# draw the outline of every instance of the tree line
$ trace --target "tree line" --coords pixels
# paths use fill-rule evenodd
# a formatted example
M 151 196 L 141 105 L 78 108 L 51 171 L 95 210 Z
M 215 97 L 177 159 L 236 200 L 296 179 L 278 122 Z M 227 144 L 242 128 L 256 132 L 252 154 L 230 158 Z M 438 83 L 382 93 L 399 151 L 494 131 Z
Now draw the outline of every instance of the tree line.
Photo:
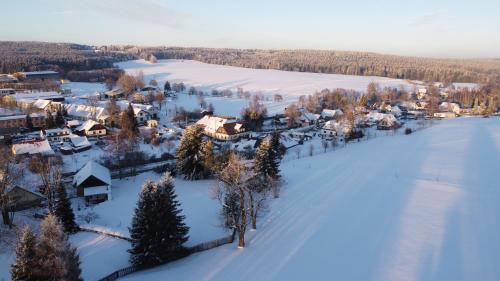
M 365 52 L 314 50 L 272 50 L 238 49 L 187 48 L 173 47 L 125 47 L 120 50 L 125 51 L 133 50 L 134 54 L 145 57 L 152 53 L 157 59 L 187 59 L 200 61 L 208 63 L 260 69 L 273 69 L 290 71 L 370 76 L 375 76 L 426 81 L 455 82 L 469 82 L 482 83 L 496 81 L 500 81 L 500 60 L 490 59 L 441 59 L 387 55 Z

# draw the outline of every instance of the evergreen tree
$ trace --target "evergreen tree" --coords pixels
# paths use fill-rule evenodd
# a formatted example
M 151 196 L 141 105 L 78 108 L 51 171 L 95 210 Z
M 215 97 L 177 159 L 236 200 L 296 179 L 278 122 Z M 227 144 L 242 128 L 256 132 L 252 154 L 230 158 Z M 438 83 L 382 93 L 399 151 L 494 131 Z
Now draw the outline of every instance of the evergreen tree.
M 26 129 L 27 127 L 30 131 L 33 130 L 33 126 L 34 128 L 33 124 L 32 119 L 29 113 L 26 116 Z
M 185 179 L 190 180 L 194 180 L 203 178 L 205 169 L 204 170 L 203 160 L 200 154 L 202 144 L 203 130 L 200 126 L 195 126 L 188 127 L 184 130 L 176 155 L 177 169 L 180 174 L 183 174 Z
M 256 152 L 254 163 L 254 171 L 256 175 L 260 176 L 263 180 L 270 179 L 277 179 L 279 171 L 278 165 L 279 166 L 278 160 L 270 139 L 266 138 L 261 143 Z
M 272 134 L 271 137 L 271 141 L 272 153 L 274 153 L 273 158 L 277 160 L 281 159 L 284 152 L 283 149 L 282 145 L 280 141 L 281 137 L 281 133 L 279 131 L 275 130 Z
M 54 128 L 55 126 L 55 121 L 51 112 L 50 111 L 46 111 L 45 123 L 45 127 L 49 129 Z
M 157 184 L 151 181 L 144 182 L 132 222 L 132 226 L 129 229 L 132 240 L 132 247 L 129 251 L 131 255 L 130 260 L 132 264 L 139 266 L 147 266 L 161 264 L 185 254 L 185 250 L 182 245 L 188 238 L 187 234 L 189 229 L 184 223 L 184 217 L 181 213 L 180 205 L 176 198 L 174 187 L 170 174 L 166 173 Z
M 169 82 L 167 80 L 164 85 L 164 91 L 171 91 L 171 86 Z
M 15 262 L 11 266 L 11 279 L 14 281 L 19 281 L 36 280 L 36 279 L 33 273 L 37 260 L 36 257 L 36 237 L 32 230 L 27 226 L 23 231 L 20 239 L 18 242 L 16 249 L 16 258 Z
M 65 232 L 69 233 L 73 233 L 77 231 L 78 227 L 75 221 L 75 217 L 71 205 L 71 203 L 67 196 L 66 190 L 62 184 L 59 184 L 56 191 L 57 195 L 57 200 L 54 213 L 61 223 Z
M 120 119 L 120 125 L 121 129 L 120 133 L 120 137 L 126 139 L 130 141 L 135 141 L 139 134 L 138 126 L 137 122 L 132 105 L 129 102 L 129 105 L 127 109 L 123 112 L 122 113 Z
M 56 126 L 59 126 L 57 127 L 63 126 L 65 122 L 64 119 L 63 114 L 61 109 L 59 109 L 56 114 L 55 122 Z
M 84 280 L 81 278 L 80 261 L 75 249 L 71 247 L 67 236 L 64 232 L 62 227 L 55 216 L 50 213 L 44 220 L 41 225 L 41 232 L 39 242 L 37 248 L 37 252 L 38 260 L 35 272 L 36 280 L 58 280 L 77 281 Z
M 213 142 L 209 140 L 207 141 L 202 143 L 201 149 L 201 153 L 202 161 L 204 169 L 204 178 L 206 178 L 210 177 L 213 173 L 215 169 L 215 163 L 213 151 Z

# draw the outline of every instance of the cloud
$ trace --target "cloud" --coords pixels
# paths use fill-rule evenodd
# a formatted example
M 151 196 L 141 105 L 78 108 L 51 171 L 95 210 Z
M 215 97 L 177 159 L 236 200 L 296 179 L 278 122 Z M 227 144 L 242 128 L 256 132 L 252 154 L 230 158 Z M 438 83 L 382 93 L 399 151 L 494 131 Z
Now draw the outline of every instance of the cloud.
M 74 11 L 72 10 L 63 10 L 61 11 L 57 11 L 53 13 L 56 15 L 70 15 L 74 14 Z
M 442 27 L 444 23 L 445 23 L 447 18 L 447 14 L 445 12 L 441 11 L 437 11 L 432 13 L 422 15 L 412 18 L 408 24 L 411 27 L 418 27 L 433 26 L 437 26 Z
M 72 11 L 75 10 L 81 10 L 99 14 L 104 16 L 133 21 L 146 24 L 159 25 L 172 28 L 182 28 L 185 24 L 190 15 L 181 13 L 172 9 L 157 1 L 153 0 L 87 0 L 83 1 L 79 0 L 67 0 L 63 2 L 65 6 L 70 6 Z

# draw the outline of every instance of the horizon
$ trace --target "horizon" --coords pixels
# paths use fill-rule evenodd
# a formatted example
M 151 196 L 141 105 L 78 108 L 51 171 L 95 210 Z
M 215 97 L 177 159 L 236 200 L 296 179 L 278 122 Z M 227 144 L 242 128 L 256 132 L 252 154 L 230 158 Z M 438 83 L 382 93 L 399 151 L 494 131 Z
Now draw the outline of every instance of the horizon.
M 2 10 L 10 12 L 5 15 L 5 22 L 12 22 L 16 29 L 6 25 L 0 26 L 0 38 L 4 41 L 68 42 L 96 46 L 111 45 L 163 46 L 194 48 L 258 49 L 269 50 L 318 50 L 363 52 L 401 56 L 460 59 L 500 59 L 500 38 L 492 35 L 500 26 L 500 19 L 494 13 L 500 9 L 500 4 L 490 0 L 484 0 L 477 3 L 457 3 L 447 0 L 436 3 L 402 3 L 392 0 L 388 0 L 381 4 L 364 0 L 357 3 L 345 3 L 338 1 L 315 0 L 311 2 L 287 1 L 236 3 L 226 0 L 210 3 L 198 1 L 175 2 L 170 0 L 123 0 L 89 0 L 84 2 L 73 0 L 29 0 L 25 1 L 1 3 Z

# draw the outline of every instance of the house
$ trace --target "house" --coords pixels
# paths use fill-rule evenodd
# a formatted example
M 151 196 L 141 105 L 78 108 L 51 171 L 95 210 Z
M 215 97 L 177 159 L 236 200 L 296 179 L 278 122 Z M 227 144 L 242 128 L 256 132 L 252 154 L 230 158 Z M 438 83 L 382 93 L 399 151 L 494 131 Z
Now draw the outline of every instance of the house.
M 104 123 L 109 116 L 107 115 L 104 107 L 75 104 L 65 104 L 64 107 L 67 113 L 68 117 L 69 117 L 75 120 L 84 121 L 90 120 L 95 118 L 97 120 L 101 123 Z
M 399 128 L 401 126 L 397 120 L 394 116 L 395 115 L 387 114 L 382 118 L 382 119 L 377 122 L 377 130 L 390 130 Z
M 111 177 L 109 169 L 93 161 L 89 161 L 76 173 L 74 177 L 73 184 L 77 191 L 77 195 L 85 198 L 88 203 L 99 203 L 107 200 L 111 200 Z
M 19 211 L 31 208 L 40 207 L 46 199 L 43 195 L 18 186 L 16 186 L 8 190 L 7 194 L 8 202 L 7 208 L 15 211 Z
M 1 116 L 0 119 L 0 129 L 26 127 L 26 119 L 27 115 L 12 115 L 10 116 Z M 40 113 L 31 113 L 30 116 L 34 127 L 41 127 L 45 126 L 45 116 L 47 115 Z
M 0 74 L 0 83 L 17 83 L 18 81 L 18 79 L 12 75 L 8 74 Z
M 124 91 L 122 89 L 118 88 L 110 91 L 108 91 L 103 94 L 105 99 L 119 99 L 124 97 Z
M 81 124 L 82 123 L 78 120 L 70 120 L 66 122 L 66 126 L 72 129 L 74 129 L 80 126 Z
M 158 121 L 153 119 L 150 119 L 152 120 L 148 120 L 146 123 L 146 126 L 150 128 L 157 128 L 158 124 Z
M 88 120 L 74 130 L 81 134 L 87 136 L 102 136 L 107 134 L 107 130 L 105 126 L 93 120 Z
M 40 131 L 40 135 L 43 139 L 44 138 L 50 142 L 67 141 L 69 140 L 69 136 L 71 135 L 71 131 L 69 129 L 65 128 L 61 129 L 62 128 L 56 128 L 54 129 L 50 129 L 42 130 Z
M 345 120 L 340 121 L 330 120 L 325 123 L 321 130 L 321 134 L 325 137 L 329 138 L 348 135 L 352 130 L 353 129 L 351 125 Z
M 38 79 L 45 80 L 45 79 L 56 80 L 60 79 L 60 76 L 58 72 L 54 71 L 35 71 L 33 72 L 20 72 L 21 76 L 26 80 L 34 80 Z
M 38 141 L 36 140 L 29 140 L 31 141 L 26 141 L 18 143 L 12 145 L 12 151 L 14 155 L 33 155 L 37 154 L 46 155 L 53 155 L 55 154 L 47 140 Z
M 298 119 L 299 123 L 304 127 L 310 126 L 318 124 L 321 117 L 321 115 L 308 112 L 302 112 L 301 116 Z
M 339 109 L 323 109 L 321 113 L 321 117 L 325 119 L 326 120 L 336 119 L 342 116 L 343 116 L 343 111 Z
M 206 115 L 196 123 L 196 124 L 204 128 L 205 135 L 209 136 L 218 140 L 226 141 L 229 140 L 235 140 L 250 135 L 250 131 L 248 131 L 246 124 L 242 121 L 238 121 L 236 118 L 230 117 Z
M 456 114 L 457 115 L 461 114 L 461 110 L 460 105 L 456 104 L 458 103 L 442 102 L 439 106 L 439 110 L 442 112 L 452 112 Z
M 7 95 L 11 95 L 15 94 L 15 89 L 11 88 L 3 88 L 1 89 L 0 90 L 0 97 L 6 96 Z
M 444 119 L 451 118 L 455 118 L 457 116 L 456 113 L 452 112 L 437 112 L 433 114 L 433 117 L 438 118 Z
M 72 146 L 72 151 L 76 153 L 91 149 L 91 144 L 88 140 L 87 137 L 83 136 L 71 135 L 69 138 L 70 142 Z

